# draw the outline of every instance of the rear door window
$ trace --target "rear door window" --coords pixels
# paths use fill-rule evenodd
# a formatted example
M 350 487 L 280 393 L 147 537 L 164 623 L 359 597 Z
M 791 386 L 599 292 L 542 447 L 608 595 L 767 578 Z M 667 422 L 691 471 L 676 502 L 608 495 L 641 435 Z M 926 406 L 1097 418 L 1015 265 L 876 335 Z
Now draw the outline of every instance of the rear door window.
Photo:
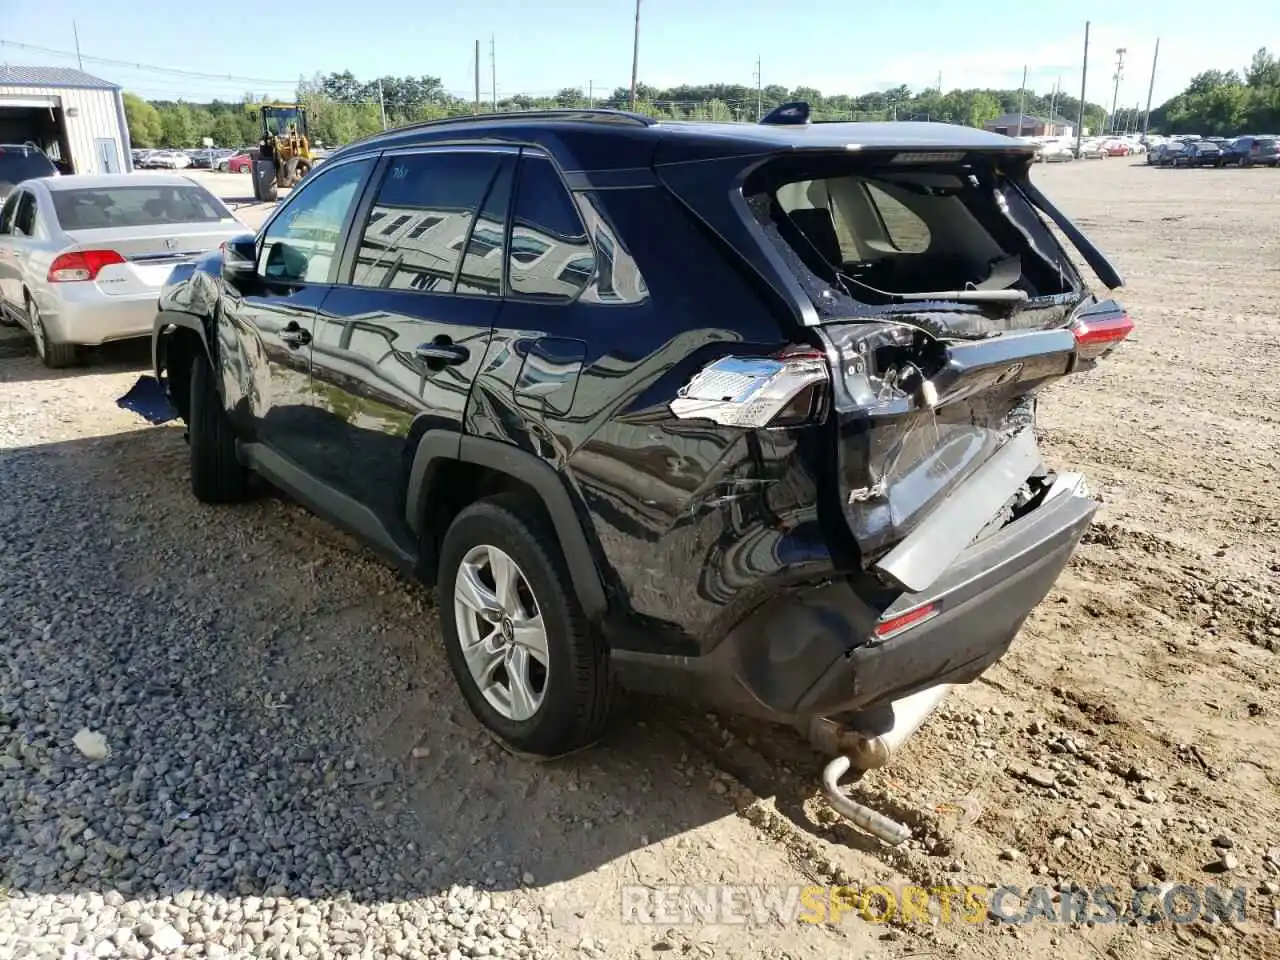
M 476 247 L 467 246 L 470 277 L 458 292 L 498 292 L 502 274 L 482 265 L 491 251 L 485 244 L 502 244 L 501 226 L 494 235 L 492 220 L 505 224 L 505 206 L 499 216 L 486 204 L 481 226 L 474 221 L 502 166 L 513 158 L 505 154 L 460 150 L 393 156 L 388 164 L 373 205 L 361 231 L 352 276 L 353 285 L 396 289 L 451 293 L 474 225 L 477 229 Z
M 16 210 L 19 200 L 19 194 L 12 194 L 5 201 L 2 209 L 0 209 L 0 235 L 12 235 Z
M 891 196 L 881 187 L 868 183 L 866 189 L 876 209 L 887 237 L 897 250 L 906 253 L 922 253 L 928 250 L 930 242 L 930 233 L 928 227 L 921 218 L 910 210 L 900 201 Z
M 501 295 L 503 287 L 503 270 L 507 235 L 508 217 L 516 164 L 513 156 L 504 159 L 497 172 L 470 235 L 456 287 L 458 293 Z
M 512 294 L 551 300 L 569 300 L 581 293 L 593 274 L 595 263 L 594 252 L 573 199 L 550 160 L 538 154 L 525 154 L 521 159 L 512 219 L 509 259 L 510 290 Z
M 28 191 L 22 191 L 20 194 L 14 222 L 14 231 L 15 235 L 30 237 L 35 234 L 36 212 L 35 197 Z

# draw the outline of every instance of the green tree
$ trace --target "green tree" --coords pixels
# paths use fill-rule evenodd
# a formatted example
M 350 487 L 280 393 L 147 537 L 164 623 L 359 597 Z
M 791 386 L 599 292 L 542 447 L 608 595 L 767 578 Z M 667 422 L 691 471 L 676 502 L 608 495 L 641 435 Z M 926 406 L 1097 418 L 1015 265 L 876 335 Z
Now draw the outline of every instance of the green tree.
M 184 103 L 158 106 L 162 128 L 160 143 L 165 146 L 173 148 L 183 148 L 193 146 L 196 136 L 191 109 Z
M 224 147 L 238 147 L 245 143 L 241 130 L 241 126 L 235 114 L 229 111 L 222 111 L 217 114 L 210 134 L 216 145 Z
M 959 122 L 975 127 L 982 127 L 987 123 L 997 118 L 1001 112 L 1001 104 L 989 91 L 973 91 L 968 98 L 964 110 L 963 118 Z
M 154 106 L 141 98 L 131 93 L 124 93 L 123 98 L 127 124 L 131 143 L 136 147 L 155 147 L 160 143 L 162 135 L 161 116 Z

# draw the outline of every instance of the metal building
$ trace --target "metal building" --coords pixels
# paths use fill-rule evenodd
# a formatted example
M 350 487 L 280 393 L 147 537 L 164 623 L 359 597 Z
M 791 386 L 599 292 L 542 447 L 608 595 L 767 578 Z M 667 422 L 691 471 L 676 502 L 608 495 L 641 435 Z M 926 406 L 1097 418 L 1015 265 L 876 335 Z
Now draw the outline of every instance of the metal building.
M 121 87 L 72 68 L 0 65 L 0 144 L 34 143 L 46 152 L 64 174 L 132 172 L 131 150 Z

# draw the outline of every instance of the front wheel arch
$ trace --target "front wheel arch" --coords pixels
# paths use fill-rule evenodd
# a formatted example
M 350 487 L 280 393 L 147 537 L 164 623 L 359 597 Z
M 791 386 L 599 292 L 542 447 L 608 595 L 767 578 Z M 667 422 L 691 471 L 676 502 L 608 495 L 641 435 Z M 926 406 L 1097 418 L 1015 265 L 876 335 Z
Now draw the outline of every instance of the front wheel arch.
M 204 325 L 200 318 L 189 314 L 162 312 L 156 318 L 153 337 L 153 366 L 155 377 L 163 383 L 167 381 L 170 400 L 178 410 L 185 423 L 190 421 L 190 373 L 192 360 L 202 354 L 212 370 L 218 370 L 207 340 Z

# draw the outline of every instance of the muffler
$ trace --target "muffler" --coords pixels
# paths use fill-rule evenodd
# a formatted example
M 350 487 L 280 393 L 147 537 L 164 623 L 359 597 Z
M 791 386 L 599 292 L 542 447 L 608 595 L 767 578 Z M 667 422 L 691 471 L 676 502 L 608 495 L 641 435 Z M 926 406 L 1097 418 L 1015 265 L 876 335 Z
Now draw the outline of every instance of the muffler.
M 888 729 L 875 733 L 858 730 L 856 725 L 843 725 L 824 718 L 815 719 L 810 726 L 810 740 L 818 749 L 838 755 L 824 767 L 822 778 L 823 792 L 834 809 L 861 829 L 896 847 L 910 838 L 911 832 L 908 827 L 850 798 L 839 786 L 839 780 L 851 769 L 865 771 L 884 767 L 933 713 L 954 687 L 949 684 L 942 684 L 915 693 L 891 704 L 892 721 Z

